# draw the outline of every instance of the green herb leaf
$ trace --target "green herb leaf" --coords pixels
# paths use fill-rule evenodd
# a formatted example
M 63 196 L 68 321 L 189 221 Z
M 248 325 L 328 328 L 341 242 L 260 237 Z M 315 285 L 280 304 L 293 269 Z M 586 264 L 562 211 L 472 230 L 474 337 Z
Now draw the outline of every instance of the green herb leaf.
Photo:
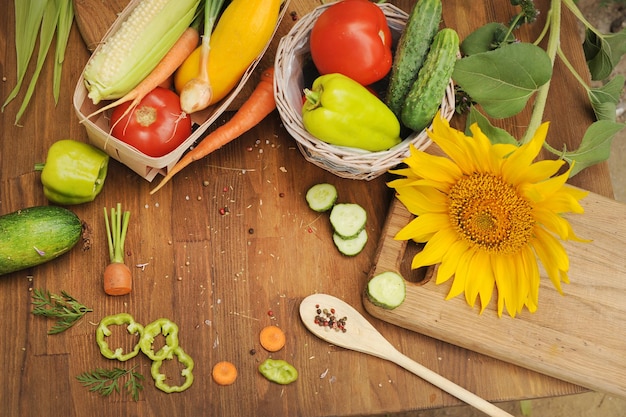
M 110 370 L 99 368 L 92 371 L 84 372 L 76 377 L 84 387 L 88 387 L 90 392 L 95 392 L 103 396 L 108 396 L 115 392 L 120 392 L 120 388 L 119 383 L 120 379 L 125 377 L 128 379 L 124 385 L 128 394 L 132 397 L 134 401 L 138 401 L 139 396 L 139 392 L 143 390 L 142 382 L 145 378 L 139 373 L 134 371 L 135 367 L 128 370 L 116 367 Z
M 528 43 L 515 43 L 490 51 L 476 54 L 457 60 L 452 78 L 474 101 L 481 105 L 488 115 L 495 118 L 504 118 L 514 116 L 522 110 L 533 93 L 550 80 L 552 73 L 552 63 L 545 51 L 539 47 Z
M 88 312 L 94 311 L 79 302 L 63 290 L 60 296 L 40 289 L 33 289 L 33 307 L 32 314 L 45 317 L 58 319 L 53 326 L 48 332 L 48 334 L 57 334 L 66 330 L 72 326 Z
M 563 153 L 563 159 L 574 166 L 570 174 L 571 177 L 588 167 L 607 160 L 610 154 L 611 144 L 613 137 L 626 126 L 626 124 L 613 122 L 608 120 L 602 120 L 594 122 L 590 125 L 582 139 L 580 147 L 575 151 Z

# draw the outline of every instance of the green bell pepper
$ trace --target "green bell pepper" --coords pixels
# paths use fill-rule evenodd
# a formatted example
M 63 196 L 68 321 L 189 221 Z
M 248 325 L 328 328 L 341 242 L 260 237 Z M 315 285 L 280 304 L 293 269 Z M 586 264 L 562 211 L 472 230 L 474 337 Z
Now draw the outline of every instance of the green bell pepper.
M 121 347 L 114 350 L 111 349 L 105 339 L 111 335 L 112 333 L 108 326 L 113 325 L 127 325 L 127 331 L 131 334 L 138 334 L 141 339 L 144 329 L 142 325 L 136 322 L 130 314 L 124 313 L 117 314 L 104 317 L 100 322 L 96 330 L 96 341 L 100 349 L 102 355 L 109 359 L 116 359 L 120 361 L 125 361 L 134 357 L 137 355 L 140 349 L 139 343 L 137 343 L 132 351 L 125 353 Z
M 166 381 L 166 375 L 160 372 L 160 370 L 163 360 L 154 360 L 151 367 L 151 374 L 155 382 L 155 386 L 162 391 L 167 393 L 180 392 L 184 391 L 192 385 L 194 378 L 193 374 L 194 362 L 192 358 L 184 352 L 180 346 L 178 346 L 172 350 L 172 355 L 166 360 L 170 360 L 176 357 L 179 363 L 186 367 L 179 372 L 185 379 L 184 383 L 180 385 L 169 385 Z
M 373 152 L 386 150 L 401 142 L 400 133 L 400 122 L 392 111 L 379 99 L 364 86 L 344 75 L 336 73 L 319 76 L 313 83 L 312 88 L 304 90 L 306 100 L 303 105 L 302 110 L 303 123 L 306 130 L 318 139 L 334 145 L 358 148 Z
M 283 360 L 268 358 L 261 363 L 258 368 L 260 373 L 268 380 L 282 385 L 287 385 L 297 380 L 298 376 L 298 372 L 294 366 Z
M 139 342 L 140 350 L 153 361 L 161 361 L 165 359 L 171 358 L 174 351 L 179 345 L 178 332 L 179 330 L 177 324 L 166 318 L 160 318 L 145 326 L 144 329 L 143 334 Z M 156 352 L 154 352 L 153 344 L 156 337 L 161 334 L 165 337 L 165 344 Z
M 41 180 L 46 198 L 51 202 L 63 205 L 73 205 L 93 201 L 103 187 L 107 172 L 109 157 L 106 153 L 86 143 L 67 139 L 56 142 L 49 148 L 45 164 L 36 164 L 35 169 L 41 172 Z

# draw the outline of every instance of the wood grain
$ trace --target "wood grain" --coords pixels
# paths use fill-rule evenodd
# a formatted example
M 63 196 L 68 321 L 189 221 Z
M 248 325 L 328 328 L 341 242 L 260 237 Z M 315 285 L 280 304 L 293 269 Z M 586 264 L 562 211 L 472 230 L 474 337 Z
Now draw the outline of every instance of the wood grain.
M 1 415 L 27 417 L 39 415 L 90 416 L 141 416 L 168 417 L 205 415 L 238 416 L 304 416 L 391 415 L 459 405 L 460 401 L 391 363 L 333 346 L 316 338 L 303 326 L 297 311 L 301 300 L 312 293 L 327 292 L 356 306 L 397 349 L 452 381 L 492 402 L 578 393 L 586 389 L 380 320 L 365 311 L 361 298 L 393 196 L 384 177 L 368 182 L 341 179 L 305 161 L 283 126 L 276 111 L 253 130 L 177 175 L 167 188 L 150 197 L 151 184 L 117 161 L 111 161 L 104 189 L 94 202 L 71 207 L 91 228 L 92 246 L 84 251 L 79 247 L 51 263 L 0 277 L 2 325 L 3 382 L 0 392 Z M 52 61 L 45 64 L 34 97 L 19 126 L 13 125 L 23 92 L 0 113 L 0 214 L 32 205 L 47 204 L 34 163 L 45 161 L 47 150 L 55 141 L 68 138 L 87 142 L 87 136 L 74 111 L 71 98 L 89 54 L 76 25 L 70 35 L 58 105 L 52 97 Z M 103 316 L 127 311 L 143 324 L 165 316 L 179 324 L 181 346 L 196 360 L 194 385 L 182 394 L 166 394 L 156 389 L 150 378 L 151 362 L 142 356 L 123 364 L 102 358 L 94 339 L 95 325 Z M 367 211 L 370 242 L 359 256 L 345 259 L 334 248 L 327 218 L 309 210 L 303 197 L 306 189 L 317 182 L 333 182 L 342 201 L 360 203 Z M 551 121 L 549 139 L 555 147 L 575 148 L 592 116 L 584 93 L 558 65 L 546 119 Z M 126 297 L 107 297 L 102 291 L 101 274 L 108 261 L 102 207 L 113 207 L 118 201 L 132 213 L 125 258 L 134 275 L 134 291 Z M 94 309 L 83 321 L 61 335 L 47 336 L 51 322 L 31 314 L 31 288 L 43 288 L 55 292 L 65 290 Z M 121 394 L 103 398 L 81 386 L 75 376 L 96 367 L 114 368 L 135 366 L 147 378 L 138 403 Z M 271 356 L 290 361 L 300 371 L 299 381 L 287 387 L 269 383 L 255 369 L 268 355 L 258 344 L 258 331 L 270 322 L 284 328 L 288 337 L 285 349 Z M 445 0 L 444 25 L 457 27 L 462 36 L 489 20 L 507 21 L 512 11 L 506 0 L 467 1 Z M 0 83 L 0 97 L 6 97 L 15 84 L 14 16 L 13 1 L 0 0 L 0 67 L 6 80 Z M 606 164 L 599 164 L 573 179 L 582 187 L 610 198 L 611 185 Z M 575 21 L 565 13 L 562 46 L 578 68 L 585 70 Z M 235 385 L 220 388 L 210 380 L 210 369 L 217 360 L 232 360 L 241 372 Z M 291 0 L 289 7 L 300 15 L 318 5 L 316 0 Z M 511 130 L 523 129 L 527 113 L 505 123 Z M 544 27 L 542 19 L 522 34 L 530 40 Z M 288 12 L 278 31 L 286 34 L 294 23 Z M 392 1 L 409 11 L 414 0 Z M 541 11 L 547 10 L 548 0 L 535 1 Z M 455 124 L 463 126 L 463 118 L 452 118 Z M 100 6 L 92 11 L 100 17 Z M 226 113 L 217 124 L 229 119 Z

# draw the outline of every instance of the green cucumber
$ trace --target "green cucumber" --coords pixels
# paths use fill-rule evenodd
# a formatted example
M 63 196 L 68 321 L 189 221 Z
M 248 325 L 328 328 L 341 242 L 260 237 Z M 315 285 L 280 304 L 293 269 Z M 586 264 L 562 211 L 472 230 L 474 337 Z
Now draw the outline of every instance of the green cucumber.
M 355 203 L 341 203 L 333 206 L 329 218 L 334 232 L 340 237 L 344 239 L 350 239 L 356 237 L 365 227 L 367 218 L 367 214 L 364 208 Z
M 393 309 L 398 307 L 404 302 L 406 295 L 406 284 L 404 278 L 398 273 L 391 271 L 387 271 L 378 274 L 369 280 L 366 289 L 366 293 L 369 299 L 373 304 L 386 309 Z
M 35 206 L 0 216 L 0 275 L 6 274 L 42 264 L 56 258 L 72 249 L 80 239 L 82 234 L 82 223 L 75 213 L 62 207 L 54 206 Z
M 436 34 L 423 66 L 420 70 L 417 79 L 412 86 L 403 104 L 401 115 L 401 120 L 404 125 L 414 131 L 421 131 L 429 125 L 440 107 L 452 75 L 459 51 L 459 37 L 456 31 L 450 28 L 443 28 Z
M 418 73 L 424 62 L 434 37 L 438 30 L 442 16 L 442 0 L 419 0 L 414 6 L 410 13 L 406 24 L 400 36 L 396 49 L 385 99 L 386 104 L 400 120 L 403 103 L 417 77 Z
M 356 236 L 348 239 L 342 237 L 336 233 L 333 233 L 333 242 L 341 254 L 348 256 L 354 256 L 361 252 L 365 246 L 368 240 L 366 229 L 362 229 Z
M 318 212 L 324 212 L 330 210 L 336 202 L 338 195 L 336 188 L 332 184 L 324 183 L 320 183 L 312 186 L 307 192 L 305 197 L 308 204 L 311 209 Z

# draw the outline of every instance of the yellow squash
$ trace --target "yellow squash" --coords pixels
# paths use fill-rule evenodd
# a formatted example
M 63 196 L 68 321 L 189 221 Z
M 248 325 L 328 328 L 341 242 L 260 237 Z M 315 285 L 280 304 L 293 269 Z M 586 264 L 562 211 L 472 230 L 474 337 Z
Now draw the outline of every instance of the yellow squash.
M 208 72 L 213 94 L 210 104 L 214 104 L 226 96 L 237 84 L 248 67 L 261 52 L 271 38 L 278 20 L 280 7 L 282 0 L 233 0 L 224 11 L 219 19 L 210 39 L 210 50 Z M 192 53 L 178 69 L 175 75 L 175 88 L 179 93 L 187 82 L 199 75 L 201 45 Z

